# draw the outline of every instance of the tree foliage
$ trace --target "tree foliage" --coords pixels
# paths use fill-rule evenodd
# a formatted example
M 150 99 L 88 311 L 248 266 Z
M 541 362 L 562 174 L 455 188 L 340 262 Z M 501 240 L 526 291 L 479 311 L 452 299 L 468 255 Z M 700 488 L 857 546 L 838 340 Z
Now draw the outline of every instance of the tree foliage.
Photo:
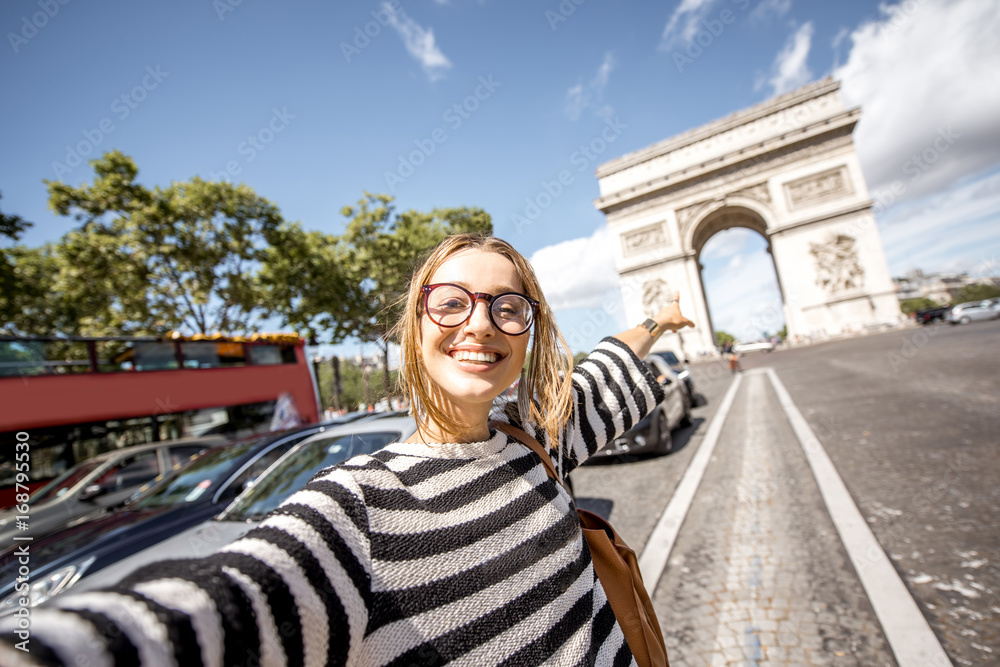
M 932 300 L 926 297 L 918 297 L 916 298 L 904 299 L 900 301 L 900 308 L 902 313 L 906 315 L 910 315 L 920 310 L 939 307 L 939 304 Z
M 286 226 L 277 208 L 244 185 L 205 181 L 197 177 L 150 190 L 135 181 L 139 171 L 132 159 L 115 150 L 92 162 L 95 173 L 93 184 L 73 187 L 60 182 L 48 182 L 50 208 L 62 215 L 72 215 L 82 224 L 63 238 L 60 249 L 64 261 L 61 272 L 85 289 L 72 289 L 72 281 L 66 284 L 73 296 L 73 303 L 83 302 L 81 333 L 162 333 L 173 329 L 203 333 L 244 330 L 270 312 L 254 275 L 266 257 L 265 248 L 278 240 L 280 230 Z
M 343 207 L 341 214 L 349 220 L 341 241 L 347 268 L 347 283 L 353 286 L 349 294 L 349 303 L 341 317 L 335 318 L 334 336 L 339 340 L 350 337 L 378 344 L 387 359 L 391 331 L 401 316 L 408 280 L 422 258 L 448 235 L 460 233 L 492 233 L 491 216 L 481 209 L 464 207 L 436 209 L 427 214 L 411 210 L 395 215 L 390 195 L 366 193 L 356 206 Z M 390 385 L 389 372 L 385 371 L 384 384 L 387 392 Z
M 979 284 L 965 285 L 955 293 L 952 303 L 957 304 L 978 301 L 1000 297 L 1000 286 L 979 283 Z
M 721 330 L 715 332 L 717 345 L 722 348 L 727 343 L 735 343 L 736 339 L 733 335 Z

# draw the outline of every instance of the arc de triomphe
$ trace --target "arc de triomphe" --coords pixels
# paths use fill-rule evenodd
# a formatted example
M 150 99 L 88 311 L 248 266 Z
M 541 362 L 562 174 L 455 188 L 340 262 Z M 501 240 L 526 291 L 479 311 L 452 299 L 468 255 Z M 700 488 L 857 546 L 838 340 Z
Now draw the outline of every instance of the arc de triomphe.
M 613 239 L 627 317 L 635 323 L 649 315 L 676 289 L 698 328 L 663 337 L 657 347 L 688 355 L 715 354 L 714 335 L 703 288 L 699 256 L 708 239 L 725 228 L 746 227 L 764 235 L 775 266 L 790 341 L 856 332 L 899 320 L 899 306 L 872 212 L 872 205 L 851 137 L 860 116 L 860 108 L 846 109 L 839 95 L 839 82 L 827 78 L 601 165 L 597 170 L 600 196 L 595 205 L 606 215 Z M 778 330 L 781 311 L 777 307 L 746 327 L 748 331 Z

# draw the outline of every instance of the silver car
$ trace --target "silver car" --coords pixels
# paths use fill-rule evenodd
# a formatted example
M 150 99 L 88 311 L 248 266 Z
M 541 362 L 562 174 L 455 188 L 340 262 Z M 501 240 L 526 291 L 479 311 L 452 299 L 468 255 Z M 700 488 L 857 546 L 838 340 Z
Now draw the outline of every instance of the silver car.
M 407 439 L 416 429 L 413 417 L 385 417 L 376 419 L 363 419 L 353 423 L 337 426 L 303 440 L 290 450 L 263 473 L 219 515 L 120 561 L 114 566 L 99 571 L 75 584 L 72 593 L 113 585 L 141 566 L 161 560 L 207 556 L 244 535 L 259 524 L 264 516 L 305 485 L 319 471 L 358 455 L 374 453 L 392 442 Z
M 967 324 L 973 321 L 995 319 L 1000 317 L 1000 312 L 991 300 L 984 300 L 984 301 L 964 303 L 954 306 L 949 312 L 948 321 L 953 324 Z
M 77 517 L 97 509 L 112 506 L 122 502 L 143 485 L 206 449 L 224 444 L 228 440 L 222 436 L 215 435 L 130 446 L 102 453 L 79 463 L 33 493 L 28 500 L 28 512 L 20 512 L 18 506 L 0 512 L 0 544 L 9 545 L 15 535 L 36 536 L 67 523 Z

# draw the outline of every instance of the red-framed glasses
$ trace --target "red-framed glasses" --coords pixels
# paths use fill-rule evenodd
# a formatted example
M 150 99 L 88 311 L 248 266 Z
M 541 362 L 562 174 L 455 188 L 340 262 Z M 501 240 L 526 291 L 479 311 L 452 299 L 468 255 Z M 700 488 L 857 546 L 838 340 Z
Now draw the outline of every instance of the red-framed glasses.
M 495 328 L 508 335 L 522 335 L 530 329 L 539 306 L 539 302 L 525 295 L 515 292 L 507 292 L 495 296 L 487 293 L 473 293 L 458 285 L 446 283 L 422 285 L 421 290 L 424 296 L 424 307 L 427 314 L 434 323 L 444 327 L 455 327 L 463 324 L 471 318 L 476 302 L 481 299 L 486 301 L 490 320 Z

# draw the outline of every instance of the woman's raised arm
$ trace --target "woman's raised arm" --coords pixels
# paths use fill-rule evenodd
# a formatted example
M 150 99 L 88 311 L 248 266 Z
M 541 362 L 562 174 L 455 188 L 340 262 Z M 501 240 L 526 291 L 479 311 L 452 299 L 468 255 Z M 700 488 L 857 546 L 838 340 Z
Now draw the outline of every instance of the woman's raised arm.
M 682 314 L 679 305 L 679 292 L 675 292 L 670 302 L 651 318 L 656 326 L 639 324 L 632 328 L 613 336 L 627 345 L 641 359 L 648 355 L 654 342 L 666 331 L 675 332 L 687 326 L 694 327 L 694 323 Z

